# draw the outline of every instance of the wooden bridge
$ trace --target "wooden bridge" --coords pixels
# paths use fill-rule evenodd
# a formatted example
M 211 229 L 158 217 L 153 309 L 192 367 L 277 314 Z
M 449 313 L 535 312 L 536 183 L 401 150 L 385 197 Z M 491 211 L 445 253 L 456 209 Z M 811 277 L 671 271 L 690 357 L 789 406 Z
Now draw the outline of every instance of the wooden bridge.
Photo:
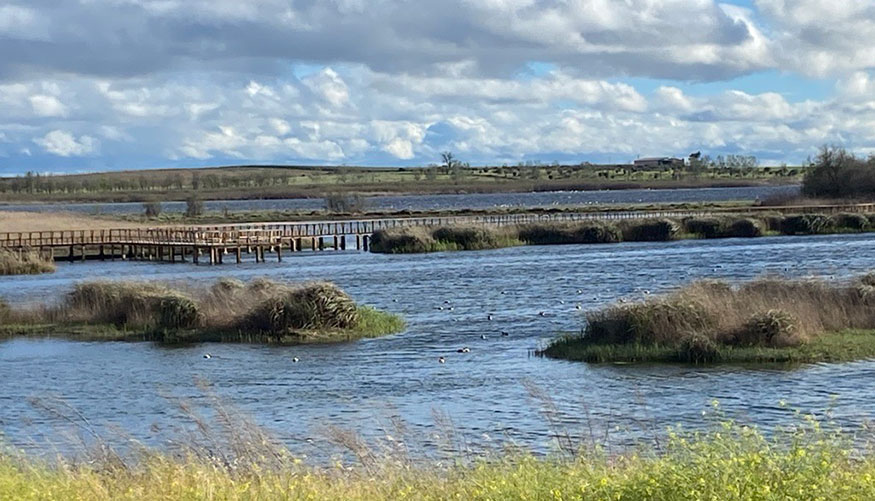
M 191 260 L 196 263 L 204 260 L 212 264 L 221 264 L 227 259 L 242 263 L 244 253 L 255 254 L 255 262 L 264 262 L 269 254 L 281 262 L 284 251 L 293 252 L 308 250 L 368 250 L 370 236 L 377 230 L 405 227 L 471 225 L 505 226 L 538 223 L 558 223 L 591 220 L 623 220 L 630 219 L 700 217 L 736 214 L 777 213 L 875 213 L 875 204 L 782 207 L 717 208 L 708 210 L 660 210 L 539 213 L 432 217 L 386 218 L 299 222 L 281 222 L 93 230 L 76 230 L 21 232 L 0 232 L 0 249 L 40 252 L 58 259 L 78 260 L 93 259 L 143 259 L 173 262 Z

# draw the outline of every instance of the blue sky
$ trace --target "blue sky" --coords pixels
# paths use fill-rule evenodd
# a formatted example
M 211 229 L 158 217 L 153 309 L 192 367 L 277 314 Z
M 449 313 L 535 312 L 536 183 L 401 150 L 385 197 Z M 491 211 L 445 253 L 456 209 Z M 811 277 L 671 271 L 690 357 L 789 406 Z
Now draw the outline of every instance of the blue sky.
M 824 144 L 840 144 L 864 156 L 875 152 L 875 0 L 755 0 L 720 2 L 705 0 L 489 0 L 444 0 L 264 0 L 256 3 L 225 0 L 8 0 L 0 2 L 0 151 L 0 173 L 67 172 L 252 163 L 355 165 L 423 165 L 436 162 L 445 149 L 474 164 L 522 162 L 628 162 L 640 155 L 753 154 L 765 164 L 799 163 Z

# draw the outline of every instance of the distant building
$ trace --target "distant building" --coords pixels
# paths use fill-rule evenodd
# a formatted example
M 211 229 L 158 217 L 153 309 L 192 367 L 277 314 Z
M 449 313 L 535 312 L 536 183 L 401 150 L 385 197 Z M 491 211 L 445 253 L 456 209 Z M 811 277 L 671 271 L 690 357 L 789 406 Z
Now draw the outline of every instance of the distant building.
M 683 159 L 668 157 L 653 157 L 651 158 L 641 158 L 634 161 L 634 167 L 640 169 L 667 168 L 681 168 L 685 166 L 685 163 Z

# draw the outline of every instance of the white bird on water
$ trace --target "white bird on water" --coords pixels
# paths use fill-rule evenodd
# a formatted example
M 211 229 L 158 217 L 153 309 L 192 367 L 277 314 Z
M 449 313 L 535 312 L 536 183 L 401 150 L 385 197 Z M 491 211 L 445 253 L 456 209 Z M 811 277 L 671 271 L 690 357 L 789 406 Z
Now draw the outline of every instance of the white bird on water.
M 207 353 L 203 355 L 203 358 L 206 359 L 210 359 L 212 358 L 211 354 Z
M 293 363 L 295 363 L 299 362 L 299 358 L 297 357 L 293 357 L 292 360 Z
M 444 364 L 446 360 L 444 360 L 446 359 L 442 356 L 438 358 L 438 361 L 440 364 Z

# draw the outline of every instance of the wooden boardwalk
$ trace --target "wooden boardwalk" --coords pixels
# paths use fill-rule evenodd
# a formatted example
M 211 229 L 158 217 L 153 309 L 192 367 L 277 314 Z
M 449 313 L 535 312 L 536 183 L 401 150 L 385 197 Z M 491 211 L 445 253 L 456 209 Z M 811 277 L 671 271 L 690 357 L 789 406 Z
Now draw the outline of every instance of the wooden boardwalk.
M 385 218 L 325 221 L 257 223 L 97 230 L 75 230 L 24 232 L 0 232 L 0 248 L 18 251 L 36 251 L 61 259 L 77 260 L 94 259 L 146 259 L 173 262 L 191 260 L 196 263 L 203 261 L 216 265 L 231 260 L 242 263 L 242 255 L 254 253 L 256 262 L 263 262 L 269 254 L 282 261 L 284 251 L 293 252 L 305 250 L 347 249 L 368 250 L 370 236 L 377 230 L 416 226 L 484 225 L 495 226 L 572 222 L 590 220 L 624 220 L 628 219 L 700 217 L 730 214 L 783 213 L 839 213 L 844 212 L 875 213 L 875 204 L 854 204 L 798 207 L 750 207 L 735 209 L 619 211 L 564 213 L 543 213 L 405 218 Z

